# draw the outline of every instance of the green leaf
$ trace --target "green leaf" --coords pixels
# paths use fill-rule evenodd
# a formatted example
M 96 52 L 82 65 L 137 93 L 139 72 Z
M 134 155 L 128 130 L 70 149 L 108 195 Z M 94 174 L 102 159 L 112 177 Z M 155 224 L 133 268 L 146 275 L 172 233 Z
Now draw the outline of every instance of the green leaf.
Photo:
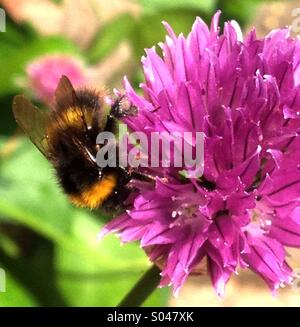
M 178 0 L 150 0 L 152 1 L 146 0 L 138 0 L 139 2 L 146 11 L 154 11 L 167 10 L 171 10 L 175 8 L 194 9 L 204 11 L 210 11 L 214 8 L 215 0 L 208 0 L 204 1 L 194 0 L 184 0 L 186 1 Z
M 72 306 L 116 306 L 124 295 L 128 292 L 138 279 L 142 269 L 136 262 L 136 258 L 141 256 L 142 252 L 136 256 L 134 247 L 126 248 L 120 248 L 118 242 L 112 245 L 103 247 L 103 251 L 108 251 L 113 250 L 119 254 L 118 256 L 114 255 L 110 256 L 109 261 L 107 258 L 100 268 L 95 261 L 89 260 L 79 260 L 76 254 L 62 250 L 57 252 L 58 279 L 60 287 L 64 294 L 68 302 Z M 126 260 L 126 267 L 124 267 L 125 260 L 123 257 L 124 253 L 132 255 Z
M 4 252 L 11 256 L 12 257 L 18 257 L 20 254 L 20 250 L 16 243 L 15 243 L 13 239 L 12 239 L 7 235 L 1 231 L 1 223 L 0 225 L 0 248 L 2 248 Z M 0 216 L 0 222 L 4 221 L 3 220 Z
M 47 37 L 31 39 L 24 43 L 21 43 L 18 47 L 8 46 L 5 42 L 1 42 L 1 35 L 6 33 L 0 33 L 0 72 L 1 70 L 0 79 L 0 97 L 7 93 L 14 93 L 20 90 L 19 89 L 16 84 L 16 78 L 20 77 L 20 75 L 24 74 L 24 69 L 27 63 L 28 63 L 40 55 L 54 53 L 70 53 L 75 55 L 79 55 L 78 49 L 74 46 L 72 42 L 60 37 Z
M 162 288 L 157 288 L 142 305 L 144 307 L 152 307 L 156 306 L 163 307 L 168 306 L 168 304 L 170 296 L 170 289 L 166 287 Z
M 238 0 L 218 0 L 216 3 L 216 8 L 221 10 L 222 14 L 220 18 L 221 26 L 224 22 L 232 20 L 236 20 L 241 26 L 245 26 L 251 19 L 256 13 L 257 6 L 263 1 L 259 0 L 250 0 L 246 1 Z
M 56 272 L 53 264 L 54 248 L 53 243 L 40 237 L 37 240 L 37 235 L 32 234 L 31 237 L 34 237 L 36 241 L 39 240 L 39 246 L 27 250 L 27 253 L 19 256 L 20 257 L 12 257 L 0 249 L 0 261 L 6 271 L 10 273 L 18 282 L 22 284 L 22 287 L 31 293 L 31 296 L 35 298 L 37 305 L 42 306 L 65 306 L 66 303 L 56 284 Z
M 97 63 L 114 50 L 123 40 L 127 39 L 133 29 L 135 25 L 135 21 L 134 17 L 126 14 L 121 16 L 105 25 L 97 34 L 95 38 L 91 43 L 91 47 L 87 51 L 87 58 L 90 63 Z
M 95 217 L 87 211 L 78 209 L 72 206 L 60 190 L 55 181 L 52 169 L 47 161 L 34 147 L 29 141 L 25 141 L 22 145 L 14 154 L 7 159 L 2 161 L 0 168 L 0 214 L 20 223 L 64 247 L 68 248 L 84 256 L 92 256 L 99 252 L 94 246 L 88 251 L 84 251 L 87 246 L 84 242 L 80 242 L 72 235 L 75 222 L 81 220 L 86 221 L 95 220 Z M 96 230 L 93 239 L 95 239 L 97 234 Z
M 150 48 L 165 40 L 166 31 L 161 22 L 166 20 L 172 27 L 177 34 L 182 33 L 186 35 L 190 32 L 191 28 L 196 16 L 199 15 L 205 20 L 208 20 L 208 16 L 205 12 L 201 12 L 196 10 L 180 9 L 173 10 L 156 12 L 145 14 L 138 22 L 136 28 L 133 30 L 131 38 L 130 38 L 133 49 L 135 50 L 136 60 L 140 61 L 140 57 L 144 54 L 144 48 Z M 156 48 L 159 50 L 159 47 Z
M 23 285 L 19 282 L 8 272 L 6 272 L 6 292 L 0 292 L 0 307 L 24 306 L 27 307 L 34 306 L 38 305 L 31 293 L 23 287 Z M 1 263 L 0 266 L 1 268 Z
M 65 196 L 61 193 L 52 176 L 53 172 L 46 160 L 33 146 L 30 142 L 22 142 L 22 146 L 12 155 L 1 163 L 0 170 L 0 216 L 9 217 L 12 222 L 16 222 L 26 226 L 55 244 L 55 258 L 54 263 L 59 289 L 68 305 L 82 306 L 109 305 L 117 305 L 123 297 L 133 286 L 148 266 L 148 261 L 143 251 L 135 244 L 131 244 L 121 247 L 115 236 L 109 236 L 100 242 L 95 239 L 103 223 L 87 210 L 81 210 L 71 206 Z M 166 299 L 158 297 L 152 300 L 160 306 Z M 32 283 L 36 283 L 37 277 L 43 283 L 42 277 L 37 276 L 33 278 Z M 39 303 L 48 300 L 41 298 L 43 294 L 38 294 Z M 30 276 L 30 270 L 24 268 L 26 273 Z M 31 291 L 35 293 L 35 289 L 31 287 Z M 27 278 L 24 282 L 28 283 Z
M 60 287 L 63 291 L 68 302 L 73 306 L 79 306 L 83 305 L 90 306 L 116 306 L 135 284 L 143 273 L 148 267 L 148 262 L 142 250 L 135 244 L 130 244 L 120 247 L 119 241 L 113 235 L 108 237 L 99 243 L 99 251 L 97 258 L 87 257 L 79 261 L 76 253 L 62 249 L 58 249 L 57 254 L 57 265 Z M 79 219 L 74 222 L 74 233 L 77 239 L 85 240 L 91 247 L 96 245 L 94 237 L 95 233 L 99 228 L 98 224 Z M 151 303 L 158 305 L 166 305 L 166 297 L 156 297 L 154 296 Z M 96 261 L 101 259 L 101 265 Z
M 16 49 L 17 48 L 26 44 L 28 41 L 33 39 L 37 37 L 36 33 L 30 25 L 26 24 L 18 24 L 15 22 L 7 15 L 6 20 L 6 32 L 0 34 L 1 38 L 1 45 L 5 44 L 5 47 L 11 47 Z

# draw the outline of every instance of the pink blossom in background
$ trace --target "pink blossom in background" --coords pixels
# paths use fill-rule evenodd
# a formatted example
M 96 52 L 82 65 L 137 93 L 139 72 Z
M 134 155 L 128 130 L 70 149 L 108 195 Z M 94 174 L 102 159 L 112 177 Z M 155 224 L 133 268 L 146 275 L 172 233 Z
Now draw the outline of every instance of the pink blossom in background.
M 75 87 L 83 85 L 86 83 L 85 69 L 83 63 L 79 60 L 67 55 L 48 55 L 39 58 L 29 64 L 26 69 L 29 81 L 29 87 L 36 98 L 43 102 L 48 103 L 52 102 L 55 90 L 62 75 L 66 75 Z
M 137 191 L 131 207 L 126 213 L 108 223 L 102 231 L 100 236 L 113 232 L 119 233 L 122 242 L 138 241 L 153 262 L 163 262 L 160 286 L 172 285 L 175 295 L 191 273 L 201 265 L 206 265 L 214 287 L 221 297 L 224 293 L 225 285 L 232 275 L 242 269 L 249 268 L 262 277 L 274 293 L 279 287 L 292 283 L 293 273 L 286 260 L 287 254 L 284 246 L 300 247 L 300 40 L 290 38 L 288 29 L 274 30 L 264 38 L 258 40 L 254 29 L 244 38 L 237 22 L 226 22 L 222 35 L 218 26 L 220 11 L 213 18 L 210 28 L 198 17 L 189 36 L 176 35 L 168 24 L 164 23 L 168 33 L 165 43 L 159 44 L 163 51 L 162 59 L 156 52 L 155 48 L 148 49 L 142 61 L 144 70 L 145 83 L 141 85 L 144 95 L 138 95 L 126 79 L 125 84 L 127 98 L 138 108 L 138 116 L 124 119 L 133 131 L 153 132 L 176 131 L 205 132 L 205 153 L 204 174 L 201 179 L 182 178 L 176 168 L 155 169 L 156 183 L 152 187 L 147 183 L 136 183 Z

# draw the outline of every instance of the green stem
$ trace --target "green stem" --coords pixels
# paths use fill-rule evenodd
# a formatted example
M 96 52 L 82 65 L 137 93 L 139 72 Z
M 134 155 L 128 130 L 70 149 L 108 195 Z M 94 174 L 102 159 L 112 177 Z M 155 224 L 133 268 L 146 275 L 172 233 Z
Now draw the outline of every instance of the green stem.
M 142 305 L 144 301 L 148 298 L 157 286 L 159 282 L 160 278 L 160 271 L 157 266 L 153 265 L 140 279 L 125 297 L 117 307 L 137 307 Z

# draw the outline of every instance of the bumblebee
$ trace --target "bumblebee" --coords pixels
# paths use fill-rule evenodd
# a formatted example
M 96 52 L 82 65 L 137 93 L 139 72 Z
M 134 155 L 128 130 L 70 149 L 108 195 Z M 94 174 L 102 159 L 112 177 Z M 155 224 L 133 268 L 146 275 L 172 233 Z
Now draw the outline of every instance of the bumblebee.
M 67 76 L 62 76 L 56 90 L 53 110 L 43 111 L 36 107 L 23 95 L 16 96 L 13 101 L 13 113 L 18 124 L 25 133 L 53 166 L 59 183 L 62 189 L 67 195 L 73 204 L 82 207 L 87 207 L 93 209 L 101 207 L 105 208 L 116 207 L 125 200 L 131 190 L 127 185 L 131 178 L 139 176 L 127 169 L 119 167 L 110 168 L 110 167 L 99 168 L 96 161 L 96 156 L 100 146 L 96 144 L 97 135 L 103 131 L 115 132 L 118 119 L 126 115 L 136 114 L 136 108 L 125 103 L 123 98 L 119 97 L 111 106 L 109 110 L 105 109 L 105 93 L 88 89 L 75 90 Z

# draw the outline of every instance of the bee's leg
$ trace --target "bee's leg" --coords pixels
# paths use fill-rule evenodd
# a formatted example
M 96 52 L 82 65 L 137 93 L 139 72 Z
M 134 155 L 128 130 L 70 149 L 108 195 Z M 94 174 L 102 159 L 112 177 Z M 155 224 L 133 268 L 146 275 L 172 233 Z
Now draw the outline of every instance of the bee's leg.
M 136 180 L 148 182 L 154 182 L 156 181 L 156 177 L 152 175 L 146 173 L 140 172 L 137 171 L 136 168 L 130 167 L 121 167 L 121 166 L 117 168 L 122 176 L 123 176 L 125 182 L 126 179 L 127 181 L 135 179 Z
M 110 113 L 107 124 L 106 130 L 110 130 L 111 127 L 116 123 L 116 119 L 119 119 L 124 117 L 133 116 L 137 115 L 138 110 L 136 106 L 132 105 L 128 99 L 124 95 L 118 97 L 112 105 Z M 148 182 L 155 182 L 156 178 L 155 176 L 137 171 L 134 167 L 119 167 L 123 172 L 124 176 L 125 176 L 130 180 L 134 179 L 136 180 Z
M 141 181 L 150 182 L 154 182 L 156 181 L 156 177 L 152 175 L 144 173 L 142 173 L 132 169 L 131 172 L 129 168 L 129 174 L 131 179 L 135 179 Z
M 112 105 L 110 114 L 111 116 L 116 118 L 120 118 L 128 116 L 135 116 L 137 113 L 137 107 L 131 104 L 129 100 L 123 95 L 123 96 L 118 97 Z
M 117 121 L 118 119 L 123 118 L 129 116 L 133 116 L 137 114 L 137 108 L 134 106 L 130 104 L 130 103 L 125 96 L 119 96 L 114 102 L 111 107 L 110 112 L 107 117 L 107 120 L 105 128 L 106 131 L 112 131 L 116 129 L 118 124 Z
M 156 179 L 156 177 L 152 175 L 146 173 L 138 172 L 135 168 L 131 167 L 124 167 L 120 166 L 117 168 L 119 172 L 120 177 L 121 175 L 125 183 L 133 179 L 141 181 L 150 182 L 154 182 Z

